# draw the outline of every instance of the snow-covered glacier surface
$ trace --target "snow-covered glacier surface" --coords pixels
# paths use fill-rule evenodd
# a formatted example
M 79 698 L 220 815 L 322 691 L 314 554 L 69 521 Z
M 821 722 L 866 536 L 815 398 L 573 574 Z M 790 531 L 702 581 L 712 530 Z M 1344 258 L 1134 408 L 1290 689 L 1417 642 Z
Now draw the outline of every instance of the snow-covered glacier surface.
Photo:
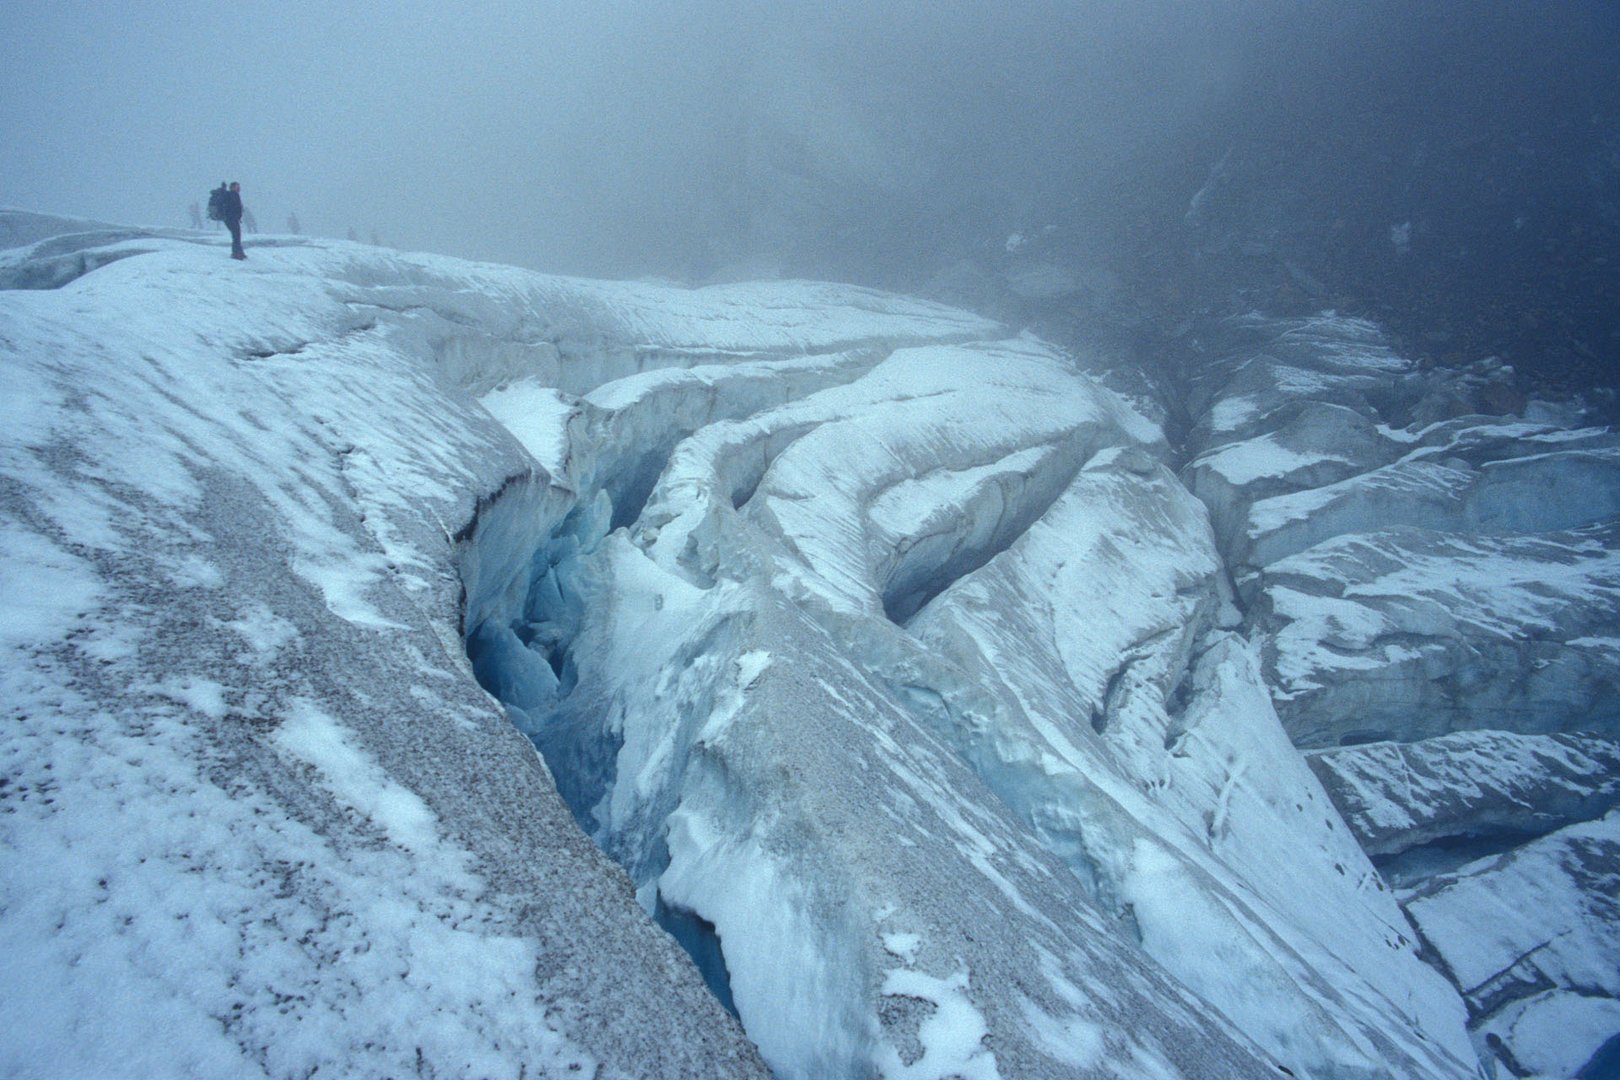
M 1238 327 L 1188 395 L 1200 454 L 1179 474 L 1158 424 L 1085 374 L 1089 362 L 961 311 L 849 287 L 789 282 L 704 289 L 583 281 L 334 242 L 263 243 L 238 266 L 213 239 L 7 215 L 0 264 L 7 735 L 0 743 L 0 1072 L 15 1073 L 721 1076 L 1474 1076 L 1497 1063 L 1572 1074 L 1614 1033 L 1614 650 L 1612 434 L 1551 408 L 1508 422 L 1453 407 L 1475 384 L 1412 371 L 1355 320 Z M 1524 896 L 1546 901 L 1510 922 L 1492 913 Z
M 1282 722 L 1413 922 L 1427 957 L 1464 995 L 1477 1048 L 1495 1075 L 1610 1076 L 1620 1044 L 1620 916 L 1615 804 L 1620 803 L 1620 543 L 1620 438 L 1608 427 L 1590 425 L 1580 404 L 1515 400 L 1507 370 L 1489 361 L 1461 370 L 1421 370 L 1394 353 L 1375 325 L 1326 314 L 1299 320 L 1237 319 L 1212 329 L 1186 382 L 1192 460 L 1182 474 L 1208 506 Z
M 249 264 L 233 266 L 213 238 L 84 232 L 73 223 L 6 215 L 39 243 L 0 254 L 0 414 L 0 553 L 5 721 L 0 760 L 0 1073 L 10 1076 L 766 1076 L 756 1052 L 674 944 L 641 915 L 625 876 L 579 833 L 538 758 L 470 676 L 461 635 L 456 535 L 505 484 L 519 498 L 546 489 L 534 460 L 456 387 L 438 328 L 480 324 L 508 341 L 523 336 L 519 280 L 505 271 L 393 258 L 356 247 L 254 246 Z

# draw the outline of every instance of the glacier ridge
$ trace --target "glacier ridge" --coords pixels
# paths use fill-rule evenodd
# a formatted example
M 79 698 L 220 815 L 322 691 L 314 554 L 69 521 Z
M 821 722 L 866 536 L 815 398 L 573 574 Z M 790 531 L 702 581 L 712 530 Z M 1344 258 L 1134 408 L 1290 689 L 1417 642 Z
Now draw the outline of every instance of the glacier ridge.
M 588 392 L 568 422 L 593 433 L 591 454 L 568 442 L 578 475 L 603 475 L 594 459 L 629 460 L 649 444 L 645 421 L 601 416 L 599 409 L 633 410 L 681 430 L 647 502 L 626 514 L 606 486 L 578 483 L 579 503 L 498 607 L 468 606 L 474 659 L 545 754 L 583 827 L 628 869 L 650 914 L 704 933 L 705 968 L 781 1075 L 845 1075 L 914 1061 L 929 1013 L 894 1009 L 893 976 L 928 958 L 921 943 L 948 942 L 926 978 L 972 985 L 1019 970 L 1018 948 L 998 935 L 993 956 L 962 921 L 1005 905 L 1045 927 L 1053 901 L 1113 925 L 1114 948 L 1138 948 L 1220 1008 L 1275 1059 L 1308 1074 L 1371 1075 L 1408 1055 L 1425 1072 L 1467 1074 L 1471 1058 L 1457 999 L 1418 958 L 1409 926 L 1272 713 L 1253 650 L 1241 639 L 1204 510 L 1166 468 L 1160 431 L 1040 341 L 996 338 L 985 325 L 983 340 L 886 349 L 840 367 L 842 379 L 799 391 L 756 378 L 761 360 L 642 373 Z M 894 897 L 895 831 L 962 895 L 984 899 L 947 914 Z M 979 1000 L 1000 1061 L 1051 1069 L 1053 1047 L 988 994 Z M 550 391 L 512 385 L 484 399 L 538 454 L 557 452 L 556 403 L 536 429 L 519 404 Z M 1000 824 L 994 834 L 952 812 L 944 838 L 934 815 L 971 789 Z M 1075 1023 L 1068 976 L 1035 1001 L 1040 1013 Z M 1072 954 L 1078 943 L 1042 941 L 1038 956 Z M 686 338 L 664 355 L 713 357 Z M 773 851 L 793 851 L 797 875 L 779 870 Z M 739 405 L 710 423 L 717 401 Z M 693 423 L 694 385 L 706 417 Z
M 1593 422 L 1580 400 L 1517 400 L 1510 368 L 1492 359 L 1456 369 L 1426 369 L 1399 356 L 1372 322 L 1326 314 L 1297 319 L 1233 318 L 1209 327 L 1182 379 L 1191 422 L 1182 477 L 1207 505 L 1281 721 L 1414 922 L 1425 955 L 1463 994 L 1480 1059 L 1499 1075 L 1575 1075 L 1612 1052 L 1620 1020 L 1614 889 L 1620 658 L 1620 586 L 1615 559 L 1620 446 L 1612 429 Z

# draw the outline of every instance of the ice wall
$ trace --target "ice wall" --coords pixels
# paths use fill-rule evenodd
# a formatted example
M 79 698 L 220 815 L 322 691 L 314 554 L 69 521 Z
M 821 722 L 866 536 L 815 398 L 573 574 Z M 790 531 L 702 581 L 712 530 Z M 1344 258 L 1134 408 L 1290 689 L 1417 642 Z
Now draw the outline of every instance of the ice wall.
M 968 334 L 948 323 L 937 342 L 835 339 L 782 354 L 725 355 L 675 331 L 678 347 L 654 336 L 658 356 L 687 361 L 610 380 L 575 398 L 516 377 L 482 399 L 542 460 L 559 460 L 582 508 L 556 523 L 503 604 L 469 620 L 471 655 L 543 752 L 582 826 L 631 873 L 646 909 L 681 938 L 780 1074 L 813 1076 L 938 1069 L 1026 1076 L 1067 1070 L 1225 1072 L 1254 1052 L 1303 1073 L 1375 1075 L 1394 1060 L 1429 1073 L 1466 1075 L 1471 1057 L 1455 992 L 1417 959 L 1410 928 L 1275 719 L 1252 653 L 1230 632 L 1237 622 L 1204 510 L 1163 467 L 1159 431 L 1041 342 Z M 768 302 L 734 317 L 768 323 L 801 306 L 819 306 L 818 325 L 849 318 L 846 297 L 781 284 Z M 1192 993 L 1215 1027 L 1174 1006 L 1150 1036 L 1128 1018 Z M 940 1017 L 980 1033 L 946 1046 Z
M 1463 994 L 1481 1058 L 1499 1070 L 1575 1075 L 1614 1035 L 1614 981 L 1582 965 L 1608 966 L 1617 913 L 1600 896 L 1610 880 L 1620 665 L 1620 588 L 1615 559 L 1620 487 L 1620 442 L 1611 428 L 1591 425 L 1579 400 L 1529 401 L 1514 389 L 1512 369 L 1491 358 L 1465 368 L 1421 368 L 1402 359 L 1373 324 L 1326 313 L 1306 320 L 1250 316 L 1203 328 L 1204 354 L 1181 381 L 1194 418 L 1186 480 L 1207 505 L 1283 722 L 1389 884 L 1421 937 L 1425 955 Z

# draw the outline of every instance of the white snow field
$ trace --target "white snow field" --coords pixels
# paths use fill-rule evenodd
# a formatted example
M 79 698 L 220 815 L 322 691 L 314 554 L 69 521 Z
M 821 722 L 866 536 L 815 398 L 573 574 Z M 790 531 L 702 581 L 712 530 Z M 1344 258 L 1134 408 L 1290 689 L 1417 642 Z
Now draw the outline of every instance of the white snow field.
M 1209 392 L 1204 454 L 1178 480 L 1161 429 L 1059 350 L 962 311 L 851 287 L 789 281 L 698 289 L 588 281 L 299 237 L 262 241 L 235 264 L 217 238 L 0 213 L 0 557 L 5 735 L 0 741 L 0 1076 L 1049 1077 L 1476 1077 L 1490 1037 L 1551 1074 L 1578 1069 L 1615 1029 L 1613 825 L 1615 643 L 1612 436 L 1557 417 L 1505 428 L 1377 413 L 1354 396 L 1408 377 L 1388 351 L 1321 346 L 1335 370 Z M 1544 660 L 1564 672 L 1508 703 L 1526 718 L 1483 723 L 1462 675 Z M 1580 928 L 1539 976 L 1497 978 L 1535 945 L 1535 919 L 1477 925 L 1521 895 Z M 1347 485 L 1402 463 L 1468 474 L 1421 488 L 1388 523 Z M 1531 457 L 1595 491 L 1535 517 Z M 1511 833 L 1529 844 L 1476 850 L 1435 870 L 1433 844 Z M 1385 524 L 1383 561 L 1335 550 Z M 1374 726 L 1410 753 L 1334 744 Z M 1390 779 L 1428 753 L 1422 796 Z M 1276 385 L 1312 402 L 1277 421 Z M 1444 611 L 1413 634 L 1410 597 Z M 1508 645 L 1534 622 L 1542 651 Z M 1306 422 L 1336 408 L 1365 422 Z M 1556 1046 L 1577 1024 L 1585 1051 Z

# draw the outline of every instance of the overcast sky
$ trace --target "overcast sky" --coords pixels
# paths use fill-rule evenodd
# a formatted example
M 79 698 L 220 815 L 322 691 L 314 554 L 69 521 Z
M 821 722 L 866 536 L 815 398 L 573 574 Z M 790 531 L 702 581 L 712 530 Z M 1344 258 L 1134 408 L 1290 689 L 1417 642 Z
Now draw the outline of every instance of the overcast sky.
M 791 128 L 798 111 L 811 141 L 841 169 L 898 182 L 923 165 L 909 139 L 934 138 L 952 126 L 965 143 L 1009 120 L 1004 110 L 1045 94 L 1072 104 L 1076 80 L 1108 83 L 1089 116 L 1066 116 L 1058 122 L 1115 136 L 1143 78 L 1197 85 L 1220 50 L 1189 57 L 1187 44 L 1207 33 L 1215 5 L 1078 2 L 659 0 L 505 0 L 486 3 L 419 0 L 120 0 L 18 0 L 0 7 L 0 204 L 138 224 L 183 225 L 187 206 L 221 179 L 239 180 L 263 230 L 281 229 L 294 211 L 306 232 L 380 234 L 388 243 L 544 266 L 600 268 L 594 242 L 619 259 L 638 234 L 656 251 L 663 233 L 706 227 L 698 218 L 728 212 L 713 196 L 742 167 L 729 141 L 760 112 Z
M 1348 48 L 1377 50 L 1400 35 L 1390 13 L 1479 11 L 1476 3 L 1248 0 L 494 0 L 11 0 L 0 5 L 0 204 L 132 224 L 184 226 L 188 207 L 222 179 L 239 180 L 262 231 L 280 231 L 295 212 L 305 232 L 342 237 L 349 229 L 407 247 L 581 273 L 681 272 L 711 238 L 745 235 L 765 244 L 785 214 L 858 214 L 862 200 L 893 200 L 876 211 L 895 222 L 912 205 L 984 220 L 986 229 L 1017 221 L 1022 203 L 1080 200 L 1123 175 L 1122 165 L 1200 125 L 1268 53 L 1309 70 Z M 1190 140 L 1188 153 L 1207 154 L 1214 140 Z M 1195 178 L 1209 163 L 1186 163 Z

